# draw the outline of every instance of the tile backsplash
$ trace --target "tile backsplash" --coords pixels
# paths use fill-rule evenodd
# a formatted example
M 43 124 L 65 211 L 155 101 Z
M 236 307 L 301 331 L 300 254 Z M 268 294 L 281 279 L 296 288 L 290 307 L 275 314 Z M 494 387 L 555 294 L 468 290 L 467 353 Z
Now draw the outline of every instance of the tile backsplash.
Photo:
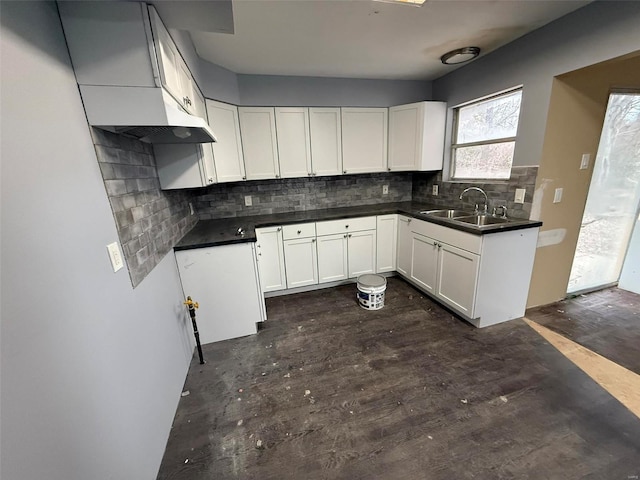
M 300 211 L 392 202 L 410 201 L 412 196 L 412 173 L 380 173 L 374 174 L 348 175 L 328 177 L 318 177 L 241 182 L 215 185 L 192 191 L 193 201 L 200 219 L 209 219 L 267 214 L 292 211 Z M 245 198 L 251 196 L 252 206 L 245 206 Z M 388 185 L 388 194 L 383 195 L 383 185 Z
M 490 213 L 492 208 L 502 205 L 506 205 L 510 217 L 529 219 L 530 215 L 538 167 L 512 167 L 511 176 L 507 182 L 484 182 L 480 181 L 464 182 L 442 182 L 442 172 L 432 173 L 413 173 L 412 200 L 426 202 L 438 205 L 469 209 L 473 210 L 475 202 L 483 203 L 483 196 L 479 193 L 471 193 L 462 200 L 458 199 L 461 193 L 465 188 L 472 186 L 479 186 L 487 193 Z M 524 204 L 514 203 L 515 188 L 522 188 L 526 190 Z M 439 192 L 437 196 L 432 195 L 432 188 L 434 184 L 438 185 Z
M 132 283 L 135 288 L 173 247 L 177 241 L 193 227 L 197 221 L 197 215 L 190 215 L 189 209 L 190 191 L 165 191 L 160 189 L 152 147 L 133 138 L 108 132 L 97 128 L 92 128 L 92 135 L 108 198 L 110 202 L 124 255 Z

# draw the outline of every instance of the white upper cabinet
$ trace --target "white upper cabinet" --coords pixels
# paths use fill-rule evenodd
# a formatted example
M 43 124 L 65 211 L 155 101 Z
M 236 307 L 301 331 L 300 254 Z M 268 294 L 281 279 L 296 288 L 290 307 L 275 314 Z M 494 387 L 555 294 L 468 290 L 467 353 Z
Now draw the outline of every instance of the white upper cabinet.
M 174 189 L 202 187 L 215 183 L 215 171 L 211 149 L 211 144 L 159 144 L 153 146 L 159 180 L 162 189 Z
M 340 108 L 309 108 L 309 122 L 311 142 L 312 176 L 318 176 L 338 175 L 342 174 L 342 140 Z
M 343 173 L 350 174 L 387 171 L 388 108 L 341 108 L 342 134 L 343 166 Z
M 419 102 L 389 108 L 389 156 L 388 161 L 389 171 L 425 171 L 442 169 L 446 110 L 446 102 Z
M 213 153 L 217 176 L 218 183 L 227 182 L 238 181 L 246 179 L 245 174 L 244 161 L 242 148 L 238 115 L 238 109 L 236 106 L 210 100 L 206 99 L 206 106 L 209 123 L 216 132 L 217 142 L 211 144 Z
M 311 154 L 309 120 L 309 112 L 308 108 L 289 107 L 275 107 L 275 113 L 278 151 L 279 159 L 280 174 L 282 178 L 291 178 L 308 176 L 312 174 L 311 165 Z
M 271 179 L 280 177 L 275 118 L 275 112 L 273 107 L 238 107 L 246 174 L 247 180 Z

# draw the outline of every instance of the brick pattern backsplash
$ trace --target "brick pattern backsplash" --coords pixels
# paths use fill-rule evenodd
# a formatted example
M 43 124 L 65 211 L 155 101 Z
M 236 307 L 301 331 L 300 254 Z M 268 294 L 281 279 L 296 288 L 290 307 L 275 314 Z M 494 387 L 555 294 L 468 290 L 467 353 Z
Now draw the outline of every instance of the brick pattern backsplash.
M 432 173 L 414 173 L 412 199 L 444 206 L 448 206 L 473 210 L 475 202 L 483 203 L 483 196 L 479 193 L 470 193 L 462 200 L 458 199 L 461 193 L 468 186 L 479 186 L 487 193 L 489 204 L 489 212 L 494 206 L 506 205 L 509 217 L 526 219 L 530 218 L 532 204 L 538 167 L 512 167 L 511 176 L 508 181 L 500 182 L 442 182 L 442 172 Z M 524 204 L 518 204 L 514 202 L 515 188 L 524 188 L 526 191 Z M 437 196 L 432 195 L 432 188 L 434 184 L 438 185 L 439 191 Z
M 112 208 L 123 252 L 129 271 L 132 284 L 136 287 L 185 234 L 196 224 L 197 216 L 189 213 L 190 192 L 186 191 L 162 191 L 160 187 L 151 145 L 123 135 L 114 134 L 97 128 L 92 128 L 92 135 L 107 194 Z
M 319 177 L 239 182 L 213 185 L 206 188 L 193 191 L 193 201 L 200 219 L 209 219 L 289 212 L 393 202 L 410 201 L 412 194 L 412 173 L 381 173 L 324 177 Z M 245 195 L 252 195 L 252 206 L 245 206 Z M 388 185 L 389 191 L 388 195 L 383 195 L 383 185 Z

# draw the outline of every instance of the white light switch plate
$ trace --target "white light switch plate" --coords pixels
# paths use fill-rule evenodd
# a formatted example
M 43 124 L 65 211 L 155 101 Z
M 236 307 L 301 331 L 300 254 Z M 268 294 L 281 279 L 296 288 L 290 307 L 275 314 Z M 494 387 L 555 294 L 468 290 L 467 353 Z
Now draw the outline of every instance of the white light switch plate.
M 586 169 L 589 167 L 590 158 L 590 154 L 588 153 L 586 153 L 582 155 L 580 167 L 581 170 Z
M 523 204 L 525 200 L 526 189 L 516 189 L 515 191 L 515 195 L 514 202 L 517 203 Z
M 248 195 L 244 197 L 245 199 L 245 206 L 252 206 L 252 197 L 249 195 Z
M 560 203 L 562 199 L 563 192 L 563 188 L 556 188 L 555 191 L 554 196 L 553 203 Z
M 122 255 L 118 243 L 114 242 L 115 243 L 108 244 L 107 247 L 109 255 L 114 272 L 116 272 L 121 269 L 124 265 Z

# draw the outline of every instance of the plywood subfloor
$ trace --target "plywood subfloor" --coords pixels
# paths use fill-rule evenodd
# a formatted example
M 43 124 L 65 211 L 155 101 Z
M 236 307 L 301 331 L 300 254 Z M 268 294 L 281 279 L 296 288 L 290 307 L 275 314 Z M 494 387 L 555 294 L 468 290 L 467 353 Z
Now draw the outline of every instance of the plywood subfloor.
M 370 312 L 357 307 L 353 285 L 267 300 L 269 321 L 258 335 L 205 346 L 206 366 L 193 362 L 184 388 L 191 393 L 181 399 L 158 479 L 401 479 L 470 479 L 629 478 L 640 473 L 640 420 L 522 320 L 478 330 L 451 315 L 401 280 L 392 277 L 387 290 L 387 304 L 382 311 Z

